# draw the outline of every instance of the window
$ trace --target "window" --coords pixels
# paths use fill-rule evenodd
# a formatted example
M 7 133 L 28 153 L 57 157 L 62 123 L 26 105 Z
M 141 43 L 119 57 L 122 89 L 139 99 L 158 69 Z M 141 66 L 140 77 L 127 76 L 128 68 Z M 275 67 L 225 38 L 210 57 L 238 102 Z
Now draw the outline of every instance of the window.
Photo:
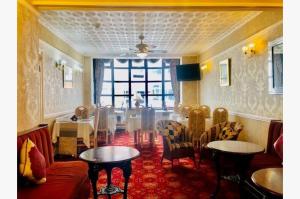
M 135 107 L 134 106 L 133 94 L 138 93 L 143 97 L 144 101 L 140 105 L 161 109 L 165 103 L 168 108 L 173 108 L 174 104 L 174 96 L 171 83 L 170 69 L 170 65 L 162 59 L 115 59 L 109 64 L 104 64 L 104 81 L 100 101 L 101 99 L 101 105 L 112 105 L 117 108 Z

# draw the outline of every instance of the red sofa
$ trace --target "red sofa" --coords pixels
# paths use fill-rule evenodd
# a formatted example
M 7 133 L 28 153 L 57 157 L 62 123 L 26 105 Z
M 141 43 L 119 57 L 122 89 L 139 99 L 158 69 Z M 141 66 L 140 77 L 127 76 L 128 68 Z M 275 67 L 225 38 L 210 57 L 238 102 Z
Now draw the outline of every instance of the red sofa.
M 275 151 L 274 147 L 274 143 L 283 132 L 283 122 L 279 120 L 272 120 L 270 123 L 268 135 L 268 141 L 267 146 L 266 153 L 260 154 L 255 155 L 251 162 L 249 172 L 250 176 L 255 171 L 260 169 L 274 167 L 282 167 L 282 160 Z
M 270 123 L 268 135 L 268 141 L 267 146 L 266 153 L 260 154 L 255 155 L 250 164 L 250 167 L 248 171 L 248 176 L 244 183 L 243 190 L 242 194 L 243 194 L 241 198 L 246 199 L 270 198 L 283 198 L 281 197 L 275 196 L 266 192 L 258 187 L 253 183 L 251 179 L 251 175 L 257 170 L 266 168 L 277 167 L 283 167 L 282 163 L 282 159 L 279 157 L 275 151 L 274 146 L 275 141 L 277 140 L 281 133 L 283 133 L 283 125 L 282 121 L 276 120 L 272 120 Z
M 51 139 L 48 129 L 48 125 L 40 125 L 40 126 L 27 131 L 23 134 L 17 137 L 17 150 L 18 166 L 20 161 L 20 152 L 22 144 L 28 137 L 35 143 L 39 150 L 45 157 L 47 169 L 46 174 L 46 183 L 39 185 L 25 185 L 23 182 L 25 181 L 20 177 L 18 169 L 18 189 L 17 191 L 18 199 L 31 199 L 35 198 L 52 199 L 88 199 L 90 192 L 90 184 L 88 176 L 88 166 L 85 162 L 81 161 L 54 162 L 54 157 Z

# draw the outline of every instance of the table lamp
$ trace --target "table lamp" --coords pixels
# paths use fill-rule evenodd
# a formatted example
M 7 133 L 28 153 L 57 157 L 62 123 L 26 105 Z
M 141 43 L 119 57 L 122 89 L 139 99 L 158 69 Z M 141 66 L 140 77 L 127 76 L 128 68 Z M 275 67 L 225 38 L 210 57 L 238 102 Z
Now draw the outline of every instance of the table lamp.
M 140 103 L 144 102 L 143 101 L 143 99 L 141 95 L 140 94 L 136 92 L 133 97 L 133 99 L 135 102 L 136 109 L 137 108 L 139 108 Z

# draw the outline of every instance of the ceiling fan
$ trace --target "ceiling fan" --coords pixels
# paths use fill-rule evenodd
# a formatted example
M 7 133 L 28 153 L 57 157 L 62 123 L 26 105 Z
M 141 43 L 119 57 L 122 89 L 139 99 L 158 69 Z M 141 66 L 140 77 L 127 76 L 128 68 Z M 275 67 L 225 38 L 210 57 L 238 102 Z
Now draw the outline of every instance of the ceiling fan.
M 154 45 L 149 45 L 143 42 L 144 38 L 145 37 L 141 34 L 139 37 L 139 39 L 142 41 L 134 47 L 136 47 L 136 49 L 129 48 L 129 51 L 133 53 L 140 58 L 144 58 L 150 53 L 167 53 L 167 51 L 165 50 L 156 50 L 152 49 L 157 47 Z M 128 53 L 124 53 L 120 56 L 128 56 Z

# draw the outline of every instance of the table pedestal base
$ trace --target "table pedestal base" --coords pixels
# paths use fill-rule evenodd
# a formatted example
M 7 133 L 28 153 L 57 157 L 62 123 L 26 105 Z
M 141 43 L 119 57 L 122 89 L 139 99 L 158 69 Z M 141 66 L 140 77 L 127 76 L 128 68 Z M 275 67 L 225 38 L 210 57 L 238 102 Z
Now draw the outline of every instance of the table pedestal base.
M 98 193 L 98 195 L 111 195 L 119 193 L 125 193 L 123 192 L 125 191 L 120 188 L 116 186 L 111 184 L 110 186 L 102 187 Z

